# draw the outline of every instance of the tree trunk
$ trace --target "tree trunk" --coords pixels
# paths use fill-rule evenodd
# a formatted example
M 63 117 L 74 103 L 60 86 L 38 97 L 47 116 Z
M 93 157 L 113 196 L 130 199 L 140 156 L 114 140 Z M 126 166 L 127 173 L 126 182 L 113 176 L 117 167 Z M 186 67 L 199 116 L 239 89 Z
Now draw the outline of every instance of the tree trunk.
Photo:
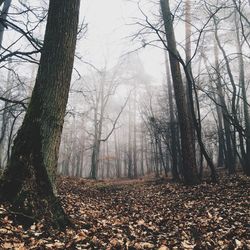
M 3 38 L 4 30 L 6 26 L 6 23 L 5 23 L 9 9 L 9 8 L 11 4 L 12 0 L 5 0 L 4 3 L 1 13 L 0 18 L 1 18 L 0 27 L 0 49 L 2 48 L 2 44 Z
M 185 0 L 185 47 L 186 63 L 186 67 L 189 74 L 193 77 L 192 73 L 191 58 L 191 37 L 192 33 L 191 26 L 191 5 L 190 0 Z M 189 94 L 189 85 L 187 81 L 186 84 L 186 94 L 189 116 L 192 117 L 191 104 L 193 96 Z M 193 135 L 195 139 L 195 130 L 193 127 Z
M 148 151 L 148 143 L 145 137 L 145 156 L 146 170 L 146 174 L 149 174 L 150 172 L 150 165 L 149 156 L 150 158 Z
M 178 57 L 179 57 L 176 46 L 175 36 L 173 28 L 173 21 L 169 6 L 169 0 L 160 0 L 163 17 L 168 47 L 171 70 L 176 102 L 179 120 L 181 136 L 181 140 L 183 163 L 183 172 L 184 180 L 185 184 L 189 185 L 196 184 L 200 182 L 198 175 L 196 163 L 195 148 L 193 134 L 193 124 L 191 119 L 189 115 L 187 104 L 185 96 L 185 91 L 181 75 L 180 65 L 179 64 Z
M 243 167 L 243 169 L 246 175 L 250 176 L 250 123 L 249 106 L 247 98 L 247 91 L 245 79 L 245 75 L 244 62 L 242 47 L 240 39 L 239 28 L 239 26 L 237 20 L 237 15 L 235 12 L 236 38 L 237 50 L 238 54 L 239 72 L 239 85 L 242 89 L 243 113 L 244 112 L 245 131 L 246 143 L 246 151 L 244 151 L 244 147 L 242 147 Z
M 119 141 L 116 134 L 116 131 L 114 131 L 114 135 L 115 151 L 115 156 L 116 172 L 116 178 L 121 178 L 121 165 L 120 152 Z
M 216 104 L 216 108 L 218 119 L 218 144 L 219 149 L 218 152 L 218 159 L 217 163 L 218 167 L 222 167 L 224 166 L 225 158 L 225 141 L 223 129 L 223 115 L 221 106 L 217 105 Z M 219 99 L 218 102 L 219 103 L 220 103 Z M 218 99 L 220 98 L 215 98 Z
M 170 114 L 170 125 L 171 139 L 172 165 L 171 171 L 172 173 L 172 177 L 174 181 L 178 181 L 180 180 L 178 170 L 178 165 L 177 158 L 178 158 L 177 154 L 178 154 L 176 138 L 176 127 L 175 123 L 176 124 L 174 112 L 174 107 L 172 89 L 172 85 L 169 67 L 169 63 L 166 52 L 165 55 L 165 62 L 167 79 L 168 93 L 169 110 Z
M 0 183 L 0 199 L 12 202 L 14 210 L 23 214 L 23 218 L 31 217 L 35 220 L 46 218 L 47 223 L 51 223 L 57 227 L 63 227 L 69 222 L 55 194 L 55 181 L 57 168 L 58 154 L 62 130 L 69 90 L 73 65 L 77 31 L 80 0 L 51 0 L 49 7 L 48 16 L 43 49 L 35 85 L 30 103 L 22 125 L 19 130 L 12 149 L 12 154 Z
M 232 94 L 233 94 L 232 99 L 232 114 L 236 129 L 238 126 L 239 128 L 239 123 L 237 115 L 236 104 L 236 99 L 237 93 L 236 86 L 231 69 L 229 60 L 226 54 L 225 50 L 221 44 L 218 34 L 218 23 L 214 16 L 215 35 L 215 39 L 220 50 L 224 58 L 227 71 L 230 82 L 233 89 Z M 229 157 L 233 160 L 229 163 L 228 167 L 229 169 L 229 174 L 234 174 L 235 172 L 235 164 L 236 160 L 234 156 L 236 151 L 232 150 L 232 155 Z M 228 113 L 226 119 L 229 120 Z M 232 142 L 231 148 L 233 148 L 233 144 Z M 225 125 L 225 131 L 226 129 L 226 123 Z M 231 135 L 227 135 L 230 136 L 231 138 Z M 229 121 L 226 122 L 229 123 Z
M 140 144 L 141 149 L 141 153 L 140 157 L 141 155 L 141 159 L 140 170 L 141 168 L 140 175 L 143 176 L 144 176 L 144 137 L 143 128 L 141 131 L 141 139 L 140 137 L 141 141 L 141 146 Z
M 231 173 L 235 167 L 235 160 L 233 156 L 232 140 L 231 135 L 231 127 L 229 119 L 229 112 L 227 108 L 225 99 L 222 87 L 221 79 L 219 62 L 218 57 L 218 48 L 216 43 L 214 46 L 215 66 L 216 72 L 218 76 L 217 75 L 216 85 L 218 93 L 219 101 L 219 105 L 222 111 L 223 117 L 224 126 L 225 134 L 225 141 L 226 145 L 225 150 L 225 160 L 226 166 L 229 170 Z
M 127 126 L 129 126 L 128 130 L 129 128 L 128 135 L 128 178 L 132 178 L 132 130 L 131 132 L 132 128 L 131 129 L 132 125 L 131 123 L 132 123 L 131 119 L 132 121 L 131 112 L 131 99 L 129 96 L 129 125 Z
M 110 176 L 110 162 L 109 147 L 109 143 L 110 142 L 106 141 L 106 163 L 107 167 L 106 178 L 108 178 L 109 180 Z
M 159 155 L 161 164 L 161 168 L 163 167 L 166 178 L 168 175 L 168 171 L 167 164 L 164 158 L 162 147 L 162 145 L 161 136 L 158 141 L 158 143 Z M 161 170 L 162 172 L 162 169 Z
M 138 177 L 137 160 L 137 138 L 136 121 L 136 100 L 137 92 L 135 87 L 134 94 L 134 98 L 133 103 L 134 101 L 133 106 L 134 106 L 133 121 L 133 161 L 134 169 L 133 174 L 134 172 L 133 178 L 137 179 L 136 178 Z

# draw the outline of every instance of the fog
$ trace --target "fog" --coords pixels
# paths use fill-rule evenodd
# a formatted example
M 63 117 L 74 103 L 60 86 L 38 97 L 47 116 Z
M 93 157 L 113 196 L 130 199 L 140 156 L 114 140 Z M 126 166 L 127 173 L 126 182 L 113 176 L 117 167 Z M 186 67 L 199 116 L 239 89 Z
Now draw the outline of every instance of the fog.
M 61 144 L 57 173 L 65 175 L 75 175 L 84 177 L 101 178 L 137 177 L 146 174 L 169 172 L 173 167 L 173 153 L 171 147 L 173 143 L 171 124 L 178 124 L 178 112 L 175 101 L 173 87 L 176 79 L 171 80 L 171 75 L 167 60 L 169 56 L 163 19 L 160 9 L 159 1 L 143 0 L 81 0 L 79 29 L 73 74 Z M 248 6 L 248 1 L 243 1 L 237 8 L 234 1 L 191 1 L 190 21 L 186 20 L 185 1 L 170 1 L 174 30 L 178 52 L 177 57 L 181 70 L 184 88 L 189 89 L 185 70 L 190 66 L 192 79 L 191 94 L 194 101 L 195 118 L 201 127 L 201 136 L 207 151 L 213 162 L 217 163 L 220 152 L 219 148 L 220 144 L 219 132 L 220 128 L 227 138 L 225 129 L 218 126 L 222 115 L 217 99 L 223 95 L 225 108 L 232 119 L 228 129 L 235 135 L 233 144 L 242 143 L 238 148 L 238 155 L 241 155 L 240 151 L 246 148 L 245 135 L 244 103 L 249 103 L 249 72 L 246 68 L 249 64 L 249 35 L 246 27 L 249 21 L 249 10 L 241 6 Z M 7 19 L 11 24 L 4 30 L 1 59 L 1 76 L 3 80 L 1 88 L 2 104 L 2 143 L 0 149 L 2 153 L 1 166 L 5 166 L 11 153 L 11 147 L 28 105 L 36 77 L 46 24 L 47 1 L 21 1 L 13 0 L 9 12 Z M 180 131 L 175 127 L 177 157 L 181 159 Z M 247 101 L 244 95 L 241 79 L 245 79 Z M 182 99 L 190 98 L 187 90 Z M 8 109 L 8 122 L 4 121 Z M 178 160 L 179 168 L 181 173 L 181 160 Z M 197 161 L 201 161 L 199 154 L 197 152 Z M 217 80 L 222 85 L 219 91 Z M 187 49 L 191 53 L 187 60 Z M 241 75 L 240 66 L 245 69 Z M 172 99 L 173 110 L 169 107 Z M 93 164 L 97 170 L 93 174 Z M 198 138 L 194 141 L 198 146 Z M 236 109 L 238 115 L 233 115 Z M 21 12 L 24 8 L 28 12 Z
M 133 40 L 133 36 L 138 33 L 138 26 L 134 23 L 143 18 L 142 15 L 137 7 L 137 1 L 117 0 L 109 0 L 105 1 L 93 0 L 94 1 L 89 0 L 87 1 L 83 1 L 81 5 L 81 18 L 84 19 L 88 26 L 86 36 L 82 40 L 78 42 L 78 52 L 82 54 L 83 60 L 89 62 L 98 68 L 102 68 L 106 63 L 108 68 L 112 67 L 117 63 L 119 59 L 134 51 L 136 51 L 142 62 L 146 72 L 152 76 L 158 84 L 161 82 L 161 75 L 164 71 L 164 58 L 162 54 L 162 51 L 157 48 L 149 47 L 146 49 L 140 49 L 142 45 L 141 41 L 142 37 Z M 147 10 L 152 6 L 147 3 L 142 6 Z

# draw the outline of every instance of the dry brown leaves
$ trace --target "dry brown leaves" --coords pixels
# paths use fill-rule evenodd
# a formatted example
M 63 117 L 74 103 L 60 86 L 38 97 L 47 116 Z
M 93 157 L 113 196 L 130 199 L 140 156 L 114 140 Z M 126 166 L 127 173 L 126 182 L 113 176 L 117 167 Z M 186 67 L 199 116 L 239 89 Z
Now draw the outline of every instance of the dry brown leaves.
M 0 207 L 0 249 L 13 249 L 17 250 L 36 249 L 156 249 L 164 250 L 177 249 L 250 249 L 250 198 L 250 179 L 246 177 L 234 177 L 229 180 L 225 179 L 218 185 L 204 183 L 195 187 L 185 187 L 181 185 L 171 183 L 137 182 L 120 183 L 116 182 L 97 182 L 68 178 L 61 178 L 60 183 L 60 196 L 65 209 L 76 225 L 76 229 L 67 229 L 64 233 L 46 229 L 43 221 L 32 225 L 29 229 L 25 230 L 20 225 L 16 225 L 12 220 L 12 216 L 8 212 L 6 203 Z

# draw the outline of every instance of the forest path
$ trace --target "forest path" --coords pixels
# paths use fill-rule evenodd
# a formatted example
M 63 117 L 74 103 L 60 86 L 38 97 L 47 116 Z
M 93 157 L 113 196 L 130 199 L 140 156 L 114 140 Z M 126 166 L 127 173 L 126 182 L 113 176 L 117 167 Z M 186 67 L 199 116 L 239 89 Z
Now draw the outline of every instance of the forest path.
M 186 187 L 182 185 L 162 181 L 142 180 L 101 181 L 95 182 L 83 180 L 79 186 L 79 180 L 65 179 L 62 183 L 62 195 L 67 189 L 67 194 L 63 196 L 64 203 L 67 204 L 66 209 L 86 235 L 91 238 L 85 241 L 86 249 L 91 243 L 99 249 L 113 246 L 117 248 L 126 246 L 130 249 L 141 249 L 150 248 L 155 249 L 165 246 L 171 249 L 175 247 L 179 249 L 222 249 L 246 246 L 246 240 L 249 236 L 249 211 L 250 183 L 248 178 L 235 178 L 229 181 L 225 180 L 220 184 L 213 185 L 204 183 L 196 187 Z
M 168 182 L 151 180 L 93 181 L 89 180 L 63 177 L 59 182 L 59 192 L 64 207 L 76 225 L 76 229 L 68 229 L 64 232 L 47 232 L 41 223 L 34 225 L 25 232 L 13 225 L 5 217 L 5 223 L 0 232 L 0 242 L 4 242 L 1 247 L 5 246 L 7 237 L 3 230 L 8 226 L 14 232 L 16 244 L 23 244 L 24 249 L 162 249 L 250 249 L 249 233 L 250 229 L 249 215 L 250 179 L 245 177 L 235 177 L 229 180 L 224 179 L 221 183 L 215 185 L 204 183 L 195 187 L 186 187 L 182 185 Z

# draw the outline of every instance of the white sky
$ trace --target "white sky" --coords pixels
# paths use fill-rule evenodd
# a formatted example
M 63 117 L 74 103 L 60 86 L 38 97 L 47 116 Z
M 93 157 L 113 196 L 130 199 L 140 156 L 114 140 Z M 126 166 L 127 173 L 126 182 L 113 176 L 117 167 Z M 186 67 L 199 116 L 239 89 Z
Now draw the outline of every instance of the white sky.
M 81 18 L 85 17 L 85 20 L 88 24 L 88 31 L 86 37 L 78 45 L 78 51 L 81 52 L 83 59 L 91 63 L 100 68 L 104 66 L 105 60 L 109 68 L 113 66 L 121 55 L 133 50 L 139 45 L 130 41 L 129 36 L 137 31 L 139 27 L 128 25 L 134 22 L 134 17 L 141 17 L 141 16 L 136 4 L 126 0 L 85 0 L 81 2 Z M 145 49 L 141 49 L 139 53 L 144 65 L 146 72 L 154 77 L 157 82 L 161 82 L 162 74 L 164 71 L 164 63 L 163 52 L 159 49 L 147 47 Z

